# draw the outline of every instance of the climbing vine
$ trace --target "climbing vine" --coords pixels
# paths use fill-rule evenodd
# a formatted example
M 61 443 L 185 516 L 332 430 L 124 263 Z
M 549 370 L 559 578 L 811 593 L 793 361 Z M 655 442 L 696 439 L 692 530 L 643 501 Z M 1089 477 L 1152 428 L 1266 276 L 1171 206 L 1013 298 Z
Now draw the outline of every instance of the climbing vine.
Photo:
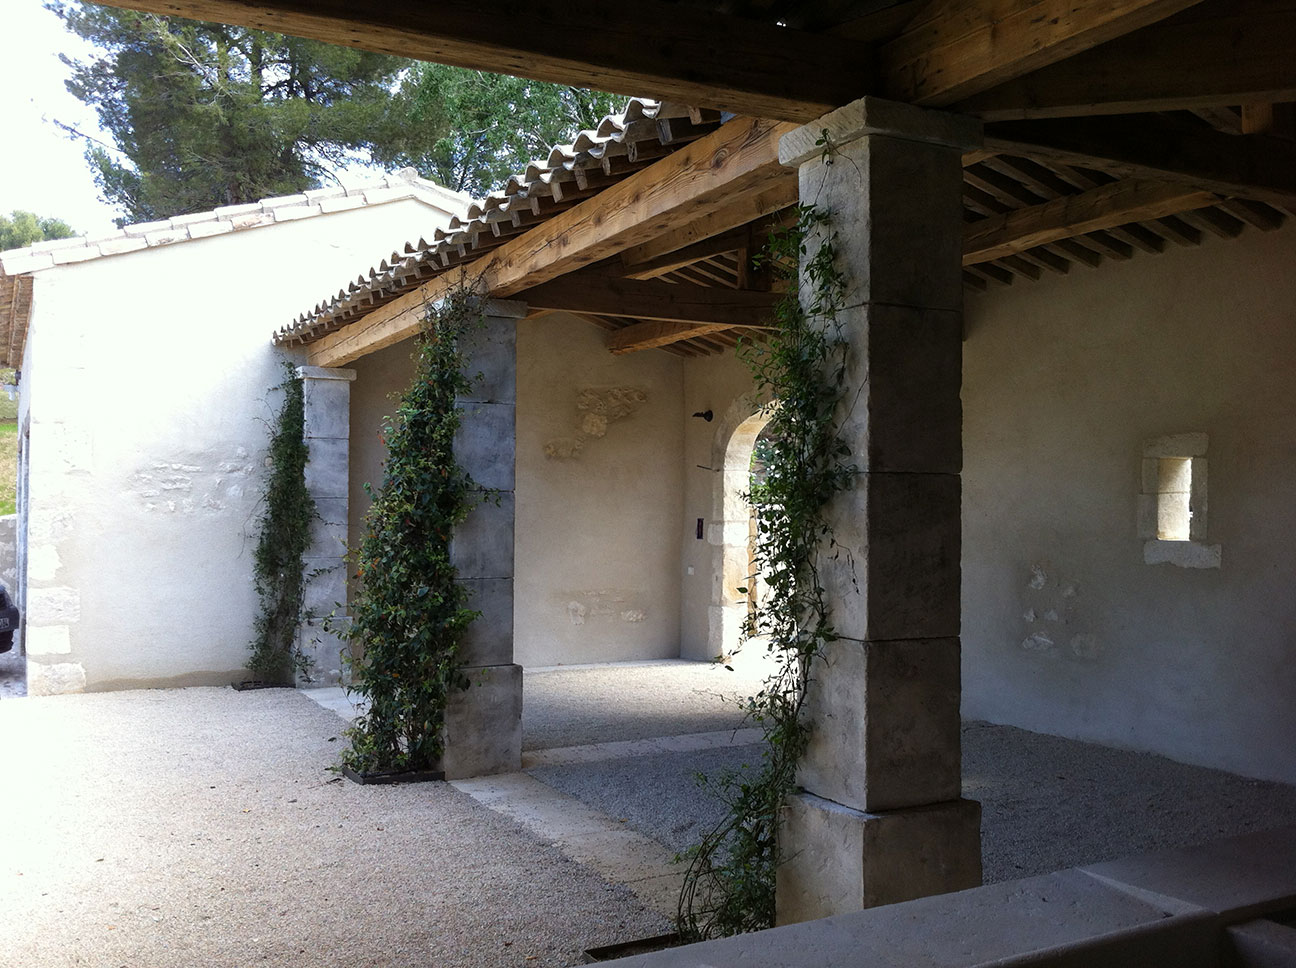
M 254 584 L 260 600 L 260 612 L 255 622 L 247 668 L 257 680 L 267 684 L 289 685 L 306 661 L 296 646 L 306 577 L 303 557 L 309 542 L 310 527 L 317 509 L 306 486 L 305 474 L 308 452 L 304 437 L 304 385 L 291 363 L 285 362 L 286 378 L 275 388 L 283 392 L 284 399 L 273 425 L 268 452 L 270 471 L 267 481 L 258 543 L 254 555 Z
M 788 283 L 787 293 L 777 306 L 775 334 L 765 343 L 746 343 L 739 351 L 752 370 L 756 384 L 774 400 L 762 447 L 766 470 L 762 480 L 754 481 L 748 496 L 758 523 L 754 562 L 768 589 L 743 626 L 743 640 L 767 635 L 769 650 L 779 658 L 777 670 L 745 704 L 747 716 L 763 730 L 764 746 L 760 765 L 702 780 L 727 808 L 727 816 L 682 856 L 688 863 L 676 923 L 683 938 L 697 940 L 770 927 L 774 922 L 775 873 L 779 858 L 777 831 L 780 806 L 794 790 L 796 766 L 808 743 L 808 728 L 802 715 L 810 663 L 835 636 L 817 568 L 823 555 L 845 554 L 835 545 L 824 511 L 833 495 L 849 487 L 854 470 L 849 449 L 838 434 L 837 414 L 844 393 L 846 348 L 837 319 L 843 304 L 845 281 L 837 263 L 836 235 L 826 214 L 814 206 L 800 206 L 795 225 L 773 236 L 764 258 Z
M 353 556 L 358 589 L 351 602 L 351 621 L 340 630 L 351 646 L 352 691 L 364 696 L 369 708 L 346 733 L 351 745 L 343 753 L 343 765 L 362 773 L 428 770 L 435 766 L 443 750 L 442 730 L 447 703 L 453 691 L 469 684 L 457 661 L 463 634 L 477 613 L 469 610 L 450 555 L 450 537 L 475 504 L 476 485 L 455 460 L 452 443 L 461 422 L 455 399 L 470 387 L 460 340 L 482 318 L 470 290 L 463 287 L 426 314 L 417 346 L 413 381 L 382 430 L 388 450 L 382 484 L 368 512 L 366 534 Z

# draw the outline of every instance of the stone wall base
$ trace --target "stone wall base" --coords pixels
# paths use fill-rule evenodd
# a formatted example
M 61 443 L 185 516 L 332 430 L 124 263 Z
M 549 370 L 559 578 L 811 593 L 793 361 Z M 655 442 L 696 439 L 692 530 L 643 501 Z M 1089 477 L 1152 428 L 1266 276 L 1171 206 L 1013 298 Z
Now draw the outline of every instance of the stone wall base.
M 453 694 L 447 708 L 444 727 L 445 745 L 441 766 L 447 780 L 521 771 L 522 666 L 514 664 L 465 668 L 469 683 L 468 689 Z
M 875 813 L 856 811 L 808 793 L 788 799 L 780 828 L 780 848 L 783 858 L 777 873 L 776 902 L 778 924 L 790 924 L 980 886 L 982 877 L 980 842 L 980 803 L 963 799 L 925 806 Z

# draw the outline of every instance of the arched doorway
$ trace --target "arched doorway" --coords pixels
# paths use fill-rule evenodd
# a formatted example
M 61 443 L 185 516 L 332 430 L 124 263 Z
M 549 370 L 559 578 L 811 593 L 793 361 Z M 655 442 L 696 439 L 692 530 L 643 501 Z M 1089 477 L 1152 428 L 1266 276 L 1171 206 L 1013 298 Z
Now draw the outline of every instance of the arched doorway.
M 712 594 L 709 612 L 709 642 L 711 654 L 747 666 L 767 660 L 764 647 L 754 642 L 739 650 L 743 622 L 754 606 L 759 582 L 754 572 L 753 553 L 755 534 L 751 508 L 745 496 L 751 487 L 752 460 L 757 441 L 772 416 L 772 406 L 744 397 L 738 400 L 721 419 L 713 443 L 713 467 L 720 471 L 715 488 L 711 534 L 712 552 Z

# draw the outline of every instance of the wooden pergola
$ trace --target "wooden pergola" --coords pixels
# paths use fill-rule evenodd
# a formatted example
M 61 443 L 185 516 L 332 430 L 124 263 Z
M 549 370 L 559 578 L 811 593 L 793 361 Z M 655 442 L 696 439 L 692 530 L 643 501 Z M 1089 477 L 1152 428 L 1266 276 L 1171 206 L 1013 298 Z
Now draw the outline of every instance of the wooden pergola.
M 1278 228 L 1296 201 L 1296 0 L 725 0 L 675 3 L 649 0 L 611 10 L 599 0 L 519 3 L 508 0 L 110 0 L 136 9 L 237 23 L 380 51 L 656 99 L 523 173 L 431 241 L 417 240 L 278 332 L 278 343 L 303 347 L 310 365 L 337 368 L 417 333 L 425 307 L 467 279 L 514 313 L 576 312 L 607 328 L 613 353 L 657 348 L 687 356 L 721 351 L 741 332 L 758 330 L 773 297 L 749 256 L 809 190 L 825 185 L 852 288 L 837 321 L 851 353 L 848 395 L 855 402 L 841 433 L 858 468 L 852 486 L 830 506 L 837 546 L 851 548 L 854 562 L 820 562 L 836 634 L 808 688 L 811 737 L 782 825 L 789 862 L 779 868 L 779 918 L 795 921 L 967 887 L 980 882 L 979 804 L 962 798 L 959 753 L 963 289 L 982 289 L 1243 232 Z M 520 670 L 506 656 L 488 668 L 516 683 L 507 697 L 520 718 Z M 512 496 L 488 530 L 512 536 Z M 497 571 L 469 577 L 513 578 L 511 543 Z M 815 141 L 827 132 L 842 162 L 834 168 Z M 510 368 L 509 389 L 486 403 L 513 411 Z M 511 455 L 511 436 L 490 440 Z
M 609 330 L 614 353 L 661 346 L 686 356 L 723 350 L 769 301 L 765 280 L 748 270 L 747 256 L 796 200 L 795 172 L 778 165 L 778 139 L 794 127 L 866 94 L 971 115 L 986 121 L 984 148 L 964 156 L 964 284 L 975 291 L 1202 240 L 1279 227 L 1296 198 L 1296 4 L 1282 0 L 855 0 L 679 2 L 647 0 L 613 12 L 596 0 L 523 5 L 502 0 L 396 1 L 378 5 L 345 0 L 109 0 L 117 6 L 260 27 L 388 53 L 658 98 L 691 107 L 653 150 L 620 157 L 577 185 L 522 193 L 531 211 L 469 221 L 448 239 L 414 243 L 339 295 L 346 311 L 328 303 L 280 335 L 285 343 L 308 343 L 311 364 L 339 366 L 416 332 L 419 308 L 459 278 L 461 266 L 495 297 L 524 296 L 533 311 L 576 311 Z

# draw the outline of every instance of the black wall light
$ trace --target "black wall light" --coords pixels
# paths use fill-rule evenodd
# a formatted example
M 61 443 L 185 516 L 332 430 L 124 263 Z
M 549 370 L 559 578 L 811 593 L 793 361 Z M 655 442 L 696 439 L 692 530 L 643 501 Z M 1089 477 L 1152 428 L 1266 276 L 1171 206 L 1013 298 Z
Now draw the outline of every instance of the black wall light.
M 701 418 L 708 422 L 712 422 L 714 414 L 712 410 L 708 409 L 708 410 L 692 413 L 693 418 Z

